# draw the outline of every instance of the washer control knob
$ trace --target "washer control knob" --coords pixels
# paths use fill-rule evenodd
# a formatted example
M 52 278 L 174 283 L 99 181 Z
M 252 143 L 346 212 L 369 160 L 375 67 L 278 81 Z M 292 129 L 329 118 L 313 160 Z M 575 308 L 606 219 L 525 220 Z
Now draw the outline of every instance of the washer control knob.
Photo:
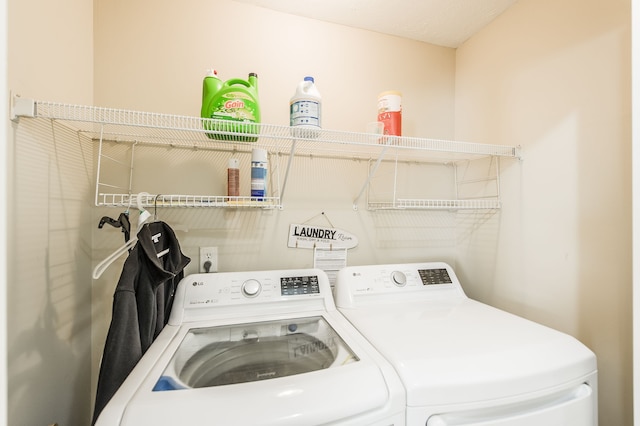
M 244 296 L 249 297 L 255 297 L 259 294 L 261 290 L 261 286 L 260 282 L 254 279 L 249 279 L 243 283 L 241 289 Z
M 403 287 L 406 283 L 406 277 L 404 273 L 399 271 L 395 271 L 391 273 L 391 277 L 393 282 L 396 286 Z

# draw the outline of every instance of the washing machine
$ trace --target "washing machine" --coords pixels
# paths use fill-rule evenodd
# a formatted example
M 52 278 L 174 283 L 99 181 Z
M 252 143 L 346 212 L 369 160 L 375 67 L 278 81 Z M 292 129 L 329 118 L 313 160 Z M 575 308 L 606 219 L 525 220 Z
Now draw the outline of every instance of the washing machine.
M 392 367 L 336 309 L 329 281 L 325 273 L 317 269 L 298 269 L 189 275 L 178 286 L 169 322 L 99 416 L 96 426 L 133 425 L 295 425 L 404 425 L 406 400 L 403 385 Z
M 589 349 L 571 336 L 470 299 L 466 295 L 452 268 L 444 263 L 405 264 L 346 267 L 338 273 L 335 290 L 336 303 L 339 309 L 394 367 L 404 384 L 407 394 L 407 425 L 434 426 L 593 426 L 597 425 L 597 374 L 596 357 Z

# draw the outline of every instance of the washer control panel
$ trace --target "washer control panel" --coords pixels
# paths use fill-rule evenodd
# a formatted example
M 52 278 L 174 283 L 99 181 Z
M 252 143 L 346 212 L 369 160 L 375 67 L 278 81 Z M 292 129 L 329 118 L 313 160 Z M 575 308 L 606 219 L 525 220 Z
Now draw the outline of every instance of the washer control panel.
M 283 308 L 293 300 L 297 301 L 296 308 L 302 300 L 311 300 L 314 308 L 333 305 L 333 297 L 328 278 L 325 272 L 317 269 L 298 269 L 296 270 L 285 270 L 196 274 L 185 277 L 179 284 L 173 306 L 172 315 L 174 310 L 198 310 L 202 316 L 207 308 L 214 308 L 219 311 L 212 310 L 210 315 L 216 315 L 220 313 L 219 309 L 226 306 L 231 307 L 240 305 L 265 304 L 270 303 L 279 304 L 278 309 Z

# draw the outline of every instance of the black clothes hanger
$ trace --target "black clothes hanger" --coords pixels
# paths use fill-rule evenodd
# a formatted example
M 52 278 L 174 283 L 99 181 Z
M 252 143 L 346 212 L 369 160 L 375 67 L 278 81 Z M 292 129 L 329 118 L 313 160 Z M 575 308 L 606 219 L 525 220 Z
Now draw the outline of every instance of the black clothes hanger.
M 96 266 L 93 272 L 93 278 L 98 279 L 102 274 L 118 257 L 127 252 L 131 251 L 138 241 L 137 235 L 134 235 L 133 238 L 127 240 L 125 244 L 119 248 Z M 151 215 L 143 206 L 143 198 L 150 195 L 144 191 L 136 196 L 139 214 L 136 232 L 137 233 L 149 218 Z M 129 208 L 123 214 L 127 217 L 123 218 L 121 213 L 119 220 L 124 219 L 128 224 L 128 218 Z M 126 233 L 125 238 L 130 237 Z M 104 221 L 107 223 L 110 221 L 106 220 Z M 123 232 L 125 232 L 125 228 L 123 228 Z
M 102 217 L 99 223 L 98 228 L 102 229 L 105 223 L 107 223 L 112 226 L 116 228 L 121 227 L 124 234 L 125 242 L 128 242 L 130 239 L 130 224 L 128 212 L 124 212 L 119 215 L 117 220 L 111 218 L 107 216 Z

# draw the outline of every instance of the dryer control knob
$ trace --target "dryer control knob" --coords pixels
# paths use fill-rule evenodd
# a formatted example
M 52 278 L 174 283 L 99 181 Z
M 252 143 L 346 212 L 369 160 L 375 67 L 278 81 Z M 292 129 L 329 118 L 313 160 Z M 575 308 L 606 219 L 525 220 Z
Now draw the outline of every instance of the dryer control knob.
M 254 279 L 252 279 L 245 281 L 242 285 L 242 293 L 247 297 L 255 297 L 259 294 L 261 290 L 261 286 L 260 282 Z
M 391 273 L 391 277 L 393 282 L 396 286 L 403 287 L 406 283 L 406 277 L 404 273 L 399 271 L 395 271 Z

